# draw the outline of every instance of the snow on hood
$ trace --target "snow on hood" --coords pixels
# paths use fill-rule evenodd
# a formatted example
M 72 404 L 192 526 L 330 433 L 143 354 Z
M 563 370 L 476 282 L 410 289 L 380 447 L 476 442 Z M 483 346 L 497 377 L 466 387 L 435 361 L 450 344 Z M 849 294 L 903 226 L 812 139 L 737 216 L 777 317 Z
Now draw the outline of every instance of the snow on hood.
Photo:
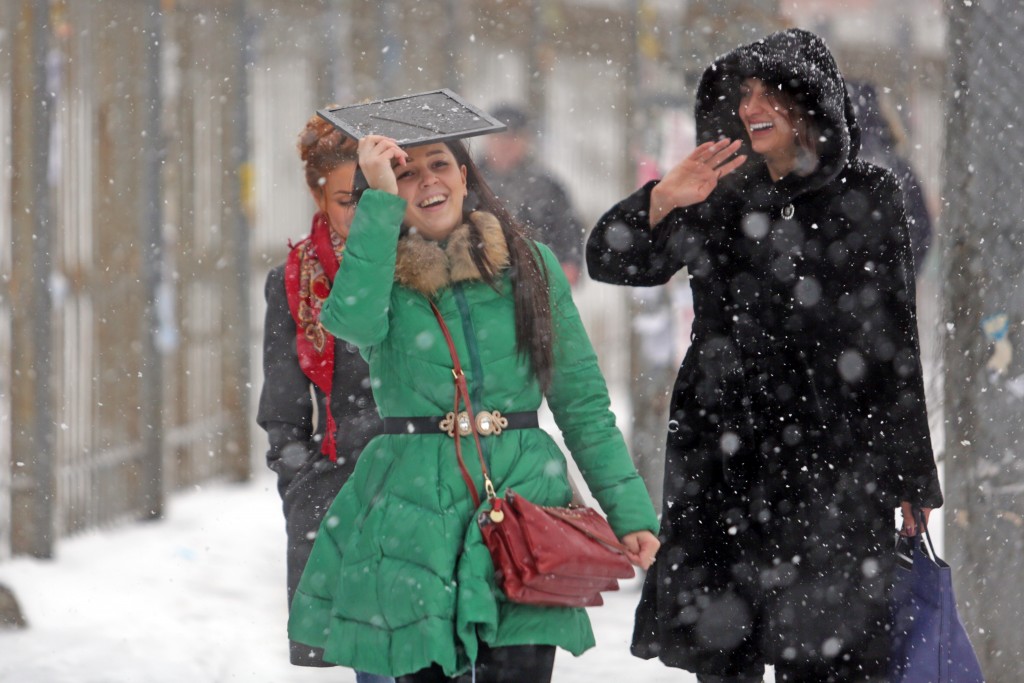
M 738 115 L 740 85 L 745 78 L 756 77 L 769 84 L 780 86 L 805 108 L 817 126 L 821 136 L 820 163 L 816 171 L 801 181 L 804 189 L 820 187 L 837 176 L 848 162 L 856 158 L 860 147 L 860 134 L 853 107 L 842 76 L 832 55 L 821 38 L 806 30 L 790 29 L 772 34 L 753 43 L 738 48 L 716 59 L 704 72 L 697 90 L 696 117 L 698 144 L 724 136 L 745 141 L 743 153 L 750 155 L 752 163 L 760 161 L 760 156 L 751 152 L 747 135 Z

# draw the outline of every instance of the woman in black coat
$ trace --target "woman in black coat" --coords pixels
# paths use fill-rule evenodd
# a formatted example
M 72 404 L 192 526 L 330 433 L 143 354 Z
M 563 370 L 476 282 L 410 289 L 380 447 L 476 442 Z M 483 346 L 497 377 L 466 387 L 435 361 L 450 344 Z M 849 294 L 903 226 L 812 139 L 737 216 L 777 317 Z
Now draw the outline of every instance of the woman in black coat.
M 884 679 L 889 653 L 887 597 L 891 580 L 894 508 L 902 503 L 930 510 L 942 503 L 929 437 L 916 326 L 914 270 L 900 188 L 893 174 L 858 160 L 859 134 L 842 78 L 823 40 L 805 31 L 790 29 L 721 56 L 704 74 L 697 93 L 698 148 L 660 181 L 650 183 L 611 209 L 599 222 L 586 245 L 589 274 L 596 280 L 629 286 L 659 286 L 685 266 L 691 278 L 695 309 L 692 343 L 674 385 L 668 428 L 661 552 L 645 583 L 634 632 L 633 653 L 698 673 L 698 681 L 761 681 L 766 663 L 775 665 L 777 681 L 867 681 Z
M 341 259 L 355 207 L 352 190 L 357 161 L 356 141 L 347 138 L 317 115 L 308 120 L 298 144 L 308 186 L 317 209 L 309 235 L 292 248 L 285 264 L 270 271 L 265 285 L 266 311 L 263 354 L 264 381 L 256 420 L 269 436 L 268 465 L 277 475 L 287 530 L 287 585 L 290 605 L 325 512 L 351 474 L 360 451 L 382 427 L 371 392 L 368 367 L 355 347 L 333 337 L 320 326 L 319 309 L 329 294 Z M 291 641 L 290 663 L 301 666 L 333 666 L 322 661 L 322 651 Z M 394 679 L 357 672 L 358 683 L 380 683 Z

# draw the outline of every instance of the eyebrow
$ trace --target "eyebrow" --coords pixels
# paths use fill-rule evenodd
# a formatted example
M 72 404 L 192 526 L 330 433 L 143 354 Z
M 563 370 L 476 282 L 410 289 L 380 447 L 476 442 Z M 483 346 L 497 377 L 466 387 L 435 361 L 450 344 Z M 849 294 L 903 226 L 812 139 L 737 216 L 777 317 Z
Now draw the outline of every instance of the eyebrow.
M 443 155 L 447 151 L 447 147 L 443 149 L 436 149 L 427 153 L 426 157 L 430 157 L 438 155 Z M 393 159 L 391 163 L 393 169 L 399 165 L 398 161 Z

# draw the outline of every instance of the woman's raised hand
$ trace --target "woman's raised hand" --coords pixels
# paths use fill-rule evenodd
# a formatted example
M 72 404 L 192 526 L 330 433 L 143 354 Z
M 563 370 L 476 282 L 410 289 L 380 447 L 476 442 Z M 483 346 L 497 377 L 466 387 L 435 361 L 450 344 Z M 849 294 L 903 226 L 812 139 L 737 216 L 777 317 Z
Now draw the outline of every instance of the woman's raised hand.
M 699 146 L 687 157 L 667 173 L 651 192 L 649 215 L 649 223 L 653 227 L 674 209 L 703 202 L 715 188 L 720 178 L 732 172 L 746 160 L 746 155 L 732 156 L 740 149 L 741 141 L 725 138 L 716 142 L 708 142 Z
M 393 164 L 404 165 L 408 157 L 407 153 L 399 147 L 396 141 L 390 138 L 378 135 L 367 135 L 358 142 L 358 162 L 369 187 L 375 189 L 393 194 L 398 194 L 397 182 Z

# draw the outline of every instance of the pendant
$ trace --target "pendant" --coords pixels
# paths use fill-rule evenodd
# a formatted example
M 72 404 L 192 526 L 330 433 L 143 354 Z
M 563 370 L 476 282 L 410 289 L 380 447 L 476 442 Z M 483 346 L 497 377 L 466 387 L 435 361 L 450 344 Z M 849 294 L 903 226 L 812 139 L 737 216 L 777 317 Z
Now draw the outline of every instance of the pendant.
M 791 220 L 795 213 L 795 206 L 791 203 L 781 209 L 781 217 L 786 220 Z

